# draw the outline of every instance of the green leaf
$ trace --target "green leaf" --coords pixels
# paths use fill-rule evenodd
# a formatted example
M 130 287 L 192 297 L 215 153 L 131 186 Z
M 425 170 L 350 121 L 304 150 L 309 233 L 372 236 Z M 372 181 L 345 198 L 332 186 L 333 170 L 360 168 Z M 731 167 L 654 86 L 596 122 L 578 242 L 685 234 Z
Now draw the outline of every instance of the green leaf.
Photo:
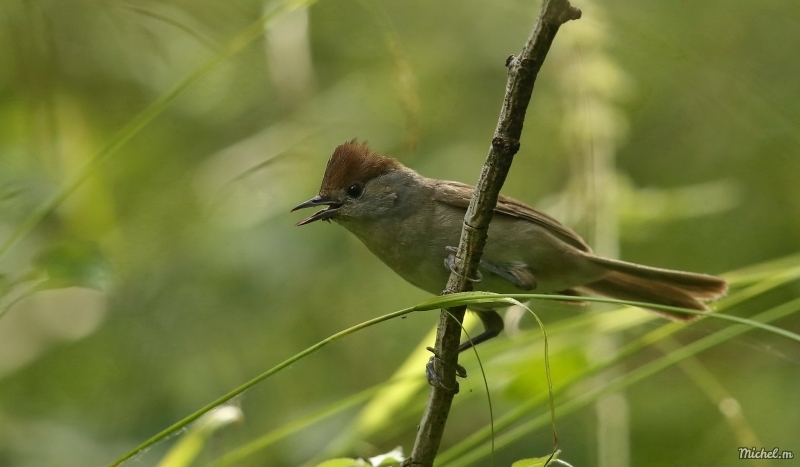
M 44 271 L 48 279 L 37 286 L 39 290 L 79 286 L 102 291 L 108 281 L 107 262 L 95 243 L 88 242 L 57 244 L 39 254 L 35 261 L 35 268 Z
M 397 466 L 401 464 L 405 459 L 402 452 L 402 447 L 398 446 L 390 452 L 369 458 L 369 465 L 376 467 L 384 467 Z
M 557 451 L 552 454 L 544 457 L 536 458 L 532 458 L 519 460 L 513 463 L 511 467 L 544 467 L 550 461 L 557 459 L 558 455 L 561 451 Z
M 413 308 L 418 311 L 424 311 L 442 308 L 449 308 L 466 305 L 476 304 L 480 304 L 484 306 L 489 306 L 493 304 L 498 308 L 508 307 L 517 304 L 517 300 L 489 292 L 463 292 L 460 293 L 438 296 L 422 302 Z
M 334 459 L 328 460 L 322 463 L 317 465 L 316 467 L 361 467 L 367 465 L 364 461 L 360 459 L 343 458 Z
M 230 424 L 241 420 L 242 416 L 242 412 L 239 408 L 230 405 L 220 407 L 207 413 L 194 424 L 183 438 L 171 448 L 158 464 L 158 467 L 187 467 L 193 462 L 211 435 L 219 429 Z

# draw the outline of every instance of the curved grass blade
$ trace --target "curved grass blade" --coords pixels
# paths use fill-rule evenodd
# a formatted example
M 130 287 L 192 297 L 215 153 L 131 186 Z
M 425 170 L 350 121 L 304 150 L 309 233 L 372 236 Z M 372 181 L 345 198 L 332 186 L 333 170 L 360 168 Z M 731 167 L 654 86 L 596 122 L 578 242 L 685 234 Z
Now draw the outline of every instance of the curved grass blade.
M 363 322 L 332 335 L 298 353 L 217 399 L 151 437 L 110 464 L 109 467 L 116 467 L 139 453 L 180 430 L 209 411 L 241 394 L 248 389 L 290 365 L 330 343 L 373 325 L 416 311 L 421 311 L 411 307 L 391 313 Z
M 755 431 L 745 416 L 736 399 L 701 361 L 695 357 L 689 357 L 677 364 L 687 377 L 691 381 L 704 393 L 710 403 L 720 411 L 735 437 L 739 446 L 760 446 L 765 444 L 759 440 Z M 680 348 L 680 344 L 677 340 L 670 338 L 659 343 L 658 347 L 665 355 Z M 756 460 L 752 460 L 755 467 L 760 467 L 760 463 Z
M 409 376 L 397 377 L 365 389 L 353 395 L 346 397 L 327 406 L 311 414 L 277 428 L 225 454 L 221 457 L 209 463 L 204 467 L 227 467 L 233 465 L 237 465 L 245 459 L 268 447 L 278 441 L 296 433 L 320 421 L 364 402 L 384 388 L 406 380 L 423 380 L 422 374 L 415 376 Z
M 275 443 L 323 419 L 366 401 L 370 397 L 384 385 L 378 384 L 341 400 L 305 417 L 287 424 L 271 431 L 246 444 L 227 453 L 223 456 L 206 465 L 206 467 L 225 467 L 236 464 Z
M 556 425 L 554 394 L 550 368 L 549 353 L 549 344 L 547 335 L 544 324 L 536 314 L 525 305 L 517 300 L 512 298 L 507 298 L 502 302 L 509 305 L 516 305 L 522 307 L 534 316 L 543 334 L 544 348 L 544 358 L 550 405 L 551 422 L 553 433 L 553 450 L 544 465 L 545 465 L 555 456 L 558 449 L 558 439 Z M 492 418 L 491 432 L 492 444 L 492 452 L 494 452 L 494 423 Z M 449 297 L 457 294 L 452 294 L 444 297 Z M 487 394 L 488 392 L 488 384 L 487 386 Z
M 590 367 L 580 375 L 576 375 L 570 378 L 556 388 L 555 392 L 558 396 L 585 378 L 599 373 L 647 347 L 658 343 L 685 328 L 686 324 L 670 322 L 650 332 L 627 344 L 611 358 L 598 362 Z M 726 308 L 743 302 L 796 279 L 793 271 L 785 271 L 780 274 L 761 283 L 756 284 L 739 292 L 733 296 L 727 297 L 725 304 L 720 304 L 719 308 Z M 488 430 L 480 429 L 460 442 L 441 453 L 437 458 L 443 465 L 453 461 L 466 452 L 470 451 L 489 436 Z M 536 407 L 545 402 L 546 397 L 535 397 L 517 406 L 499 418 L 495 424 L 495 430 L 502 430 L 523 417 Z
M 480 370 L 483 382 L 486 390 L 488 406 L 490 418 L 491 442 L 491 451 L 490 466 L 494 467 L 494 418 L 493 409 L 488 382 L 479 354 L 475 345 L 474 344 L 470 346 L 473 351 Z M 452 319 L 459 323 L 468 341 L 472 344 L 473 342 L 469 333 L 465 326 L 454 316 L 447 309 L 443 309 Z M 548 381 L 549 379 L 549 366 L 548 368 Z M 547 354 L 545 354 L 545 359 L 547 359 Z
M 166 15 L 158 13 L 154 11 L 132 5 L 127 5 L 123 4 L 122 7 L 140 15 L 146 16 L 174 27 L 182 31 L 197 40 L 211 50 L 217 51 L 219 47 L 214 41 L 206 37 L 187 25 Z
M 555 405 L 554 400 L 554 393 L 551 375 L 550 373 L 549 352 L 549 345 L 544 325 L 540 318 L 529 308 L 523 304 L 518 302 L 518 306 L 522 307 L 533 315 L 539 326 L 543 335 L 545 353 L 544 358 L 546 370 L 551 420 L 554 440 L 552 452 L 543 465 L 545 466 L 549 464 L 551 460 L 557 456 L 558 450 L 558 439 L 556 427 Z
M 0 260 L 4 257 L 18 242 L 28 234 L 49 214 L 77 189 L 106 158 L 115 153 L 159 115 L 182 94 L 198 82 L 221 63 L 238 53 L 262 35 L 268 23 L 281 15 L 297 8 L 313 4 L 318 0 L 282 0 L 228 43 L 222 50 L 195 70 L 136 116 L 118 132 L 105 146 L 77 171 L 76 175 L 69 180 L 46 201 L 32 212 L 0 246 Z
M 673 352 L 638 368 L 600 387 L 596 388 L 558 405 L 559 412 L 562 416 L 576 411 L 592 404 L 600 397 L 608 393 L 622 390 L 688 358 L 747 332 L 751 331 L 753 327 L 745 325 L 733 325 L 692 343 L 688 344 Z M 534 419 L 519 426 L 497 437 L 495 444 L 495 448 L 501 448 L 515 442 L 521 438 L 546 425 L 549 419 L 548 414 L 542 414 Z M 761 323 L 769 323 L 800 311 L 800 297 L 754 316 L 752 320 Z M 489 446 L 485 443 L 466 454 L 445 463 L 437 464 L 437 467 L 464 467 L 472 464 L 489 454 Z
M 584 296 L 580 297 L 570 296 L 539 294 L 496 294 L 489 292 L 461 292 L 431 299 L 413 307 L 419 311 L 437 308 L 446 308 L 467 305 L 474 303 L 497 303 L 499 307 L 504 303 L 516 304 L 506 300 L 510 299 L 523 299 L 527 300 L 534 299 L 585 302 L 593 302 L 632 306 L 697 315 L 709 318 L 724 320 L 747 325 L 767 331 L 795 341 L 800 342 L 800 335 L 787 330 L 749 319 L 721 313 L 700 311 L 643 302 Z
M 245 391 L 256 384 L 289 365 L 312 353 L 327 344 L 360 330 L 381 322 L 416 311 L 423 311 L 465 305 L 472 303 L 493 303 L 511 305 L 518 303 L 517 298 L 559 300 L 581 300 L 664 309 L 670 311 L 693 313 L 728 320 L 773 332 L 800 342 L 800 335 L 757 321 L 718 313 L 707 313 L 666 306 L 636 302 L 589 297 L 578 297 L 535 294 L 495 294 L 483 292 L 466 292 L 436 297 L 415 306 L 381 316 L 364 322 L 335 334 L 297 354 L 228 393 L 150 438 L 109 465 L 109 467 L 114 467 L 174 433 L 200 417 L 205 413 Z
M 676 323 L 670 323 L 647 334 L 628 344 L 624 347 L 611 358 L 597 363 L 591 366 L 581 374 L 573 376 L 554 388 L 554 395 L 559 396 L 584 379 L 597 374 L 616 364 L 626 357 L 636 353 L 647 346 L 651 345 L 681 329 L 681 326 Z M 482 428 L 439 455 L 437 465 L 447 465 L 466 453 L 474 449 L 490 436 L 487 429 Z M 532 398 L 518 405 L 498 419 L 495 425 L 495 430 L 503 430 L 526 415 L 535 408 L 548 401 L 548 395 L 543 395 Z
M 724 273 L 722 277 L 729 282 L 731 287 L 739 287 L 753 284 L 786 270 L 795 269 L 800 265 L 800 253 L 797 253 L 752 265 Z

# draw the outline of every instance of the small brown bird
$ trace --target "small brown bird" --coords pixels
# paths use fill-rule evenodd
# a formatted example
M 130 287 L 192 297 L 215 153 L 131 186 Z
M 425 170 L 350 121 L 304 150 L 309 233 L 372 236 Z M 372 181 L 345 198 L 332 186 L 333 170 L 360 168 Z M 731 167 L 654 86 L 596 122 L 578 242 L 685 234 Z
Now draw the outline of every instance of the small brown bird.
M 303 225 L 319 220 L 335 221 L 357 236 L 367 248 L 405 280 L 426 291 L 437 295 L 445 288 L 453 263 L 453 251 L 459 240 L 465 212 L 473 192 L 473 187 L 462 183 L 425 178 L 397 161 L 374 152 L 365 144 L 353 140 L 337 147 L 328 162 L 318 195 L 294 208 L 326 207 L 296 224 Z M 474 283 L 474 289 L 502 293 L 554 293 L 570 295 L 593 294 L 614 298 L 707 311 L 706 302 L 724 296 L 728 285 L 723 279 L 708 275 L 650 267 L 596 256 L 580 236 L 551 217 L 519 201 L 500 195 L 479 268 L 481 280 Z M 503 328 L 503 320 L 494 310 L 478 308 L 478 312 L 486 331 L 460 346 L 461 351 L 497 335 Z M 691 321 L 698 316 L 653 310 L 664 317 L 679 321 Z

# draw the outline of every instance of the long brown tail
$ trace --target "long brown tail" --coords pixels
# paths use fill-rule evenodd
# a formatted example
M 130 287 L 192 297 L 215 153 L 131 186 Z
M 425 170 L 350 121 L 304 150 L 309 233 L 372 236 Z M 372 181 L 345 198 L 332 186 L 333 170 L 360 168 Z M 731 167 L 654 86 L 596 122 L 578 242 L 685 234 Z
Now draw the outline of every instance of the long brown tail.
M 606 268 L 609 272 L 600 280 L 584 285 L 581 289 L 611 298 L 652 303 L 704 311 L 708 311 L 708 307 L 703 302 L 713 300 L 726 294 L 728 287 L 727 282 L 715 276 L 649 267 L 600 257 L 593 257 L 592 261 Z M 672 320 L 687 322 L 698 318 L 698 316 L 647 308 L 647 309 Z

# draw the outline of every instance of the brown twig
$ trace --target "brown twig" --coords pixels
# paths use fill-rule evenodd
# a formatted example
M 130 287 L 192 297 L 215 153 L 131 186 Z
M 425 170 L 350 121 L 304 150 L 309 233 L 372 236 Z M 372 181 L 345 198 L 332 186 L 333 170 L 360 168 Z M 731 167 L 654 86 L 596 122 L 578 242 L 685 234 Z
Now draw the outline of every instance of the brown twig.
M 486 242 L 489 227 L 501 188 L 506 178 L 514 156 L 519 149 L 519 142 L 527 109 L 537 75 L 560 26 L 567 21 L 580 18 L 582 11 L 570 5 L 569 0 L 543 0 L 539 16 L 532 32 L 519 56 L 510 56 L 507 60 L 508 78 L 503 105 L 488 155 L 465 216 L 461 237 L 455 257 L 455 268 L 448 281 L 445 294 L 472 290 L 472 285 L 468 278 L 474 277 Z M 425 412 L 421 421 L 411 455 L 403 465 L 407 467 L 431 467 L 438 450 L 453 398 L 457 391 L 456 373 L 461 324 L 466 308 L 461 307 L 441 311 L 434 353 L 443 364 L 435 366 L 440 384 L 432 386 Z

